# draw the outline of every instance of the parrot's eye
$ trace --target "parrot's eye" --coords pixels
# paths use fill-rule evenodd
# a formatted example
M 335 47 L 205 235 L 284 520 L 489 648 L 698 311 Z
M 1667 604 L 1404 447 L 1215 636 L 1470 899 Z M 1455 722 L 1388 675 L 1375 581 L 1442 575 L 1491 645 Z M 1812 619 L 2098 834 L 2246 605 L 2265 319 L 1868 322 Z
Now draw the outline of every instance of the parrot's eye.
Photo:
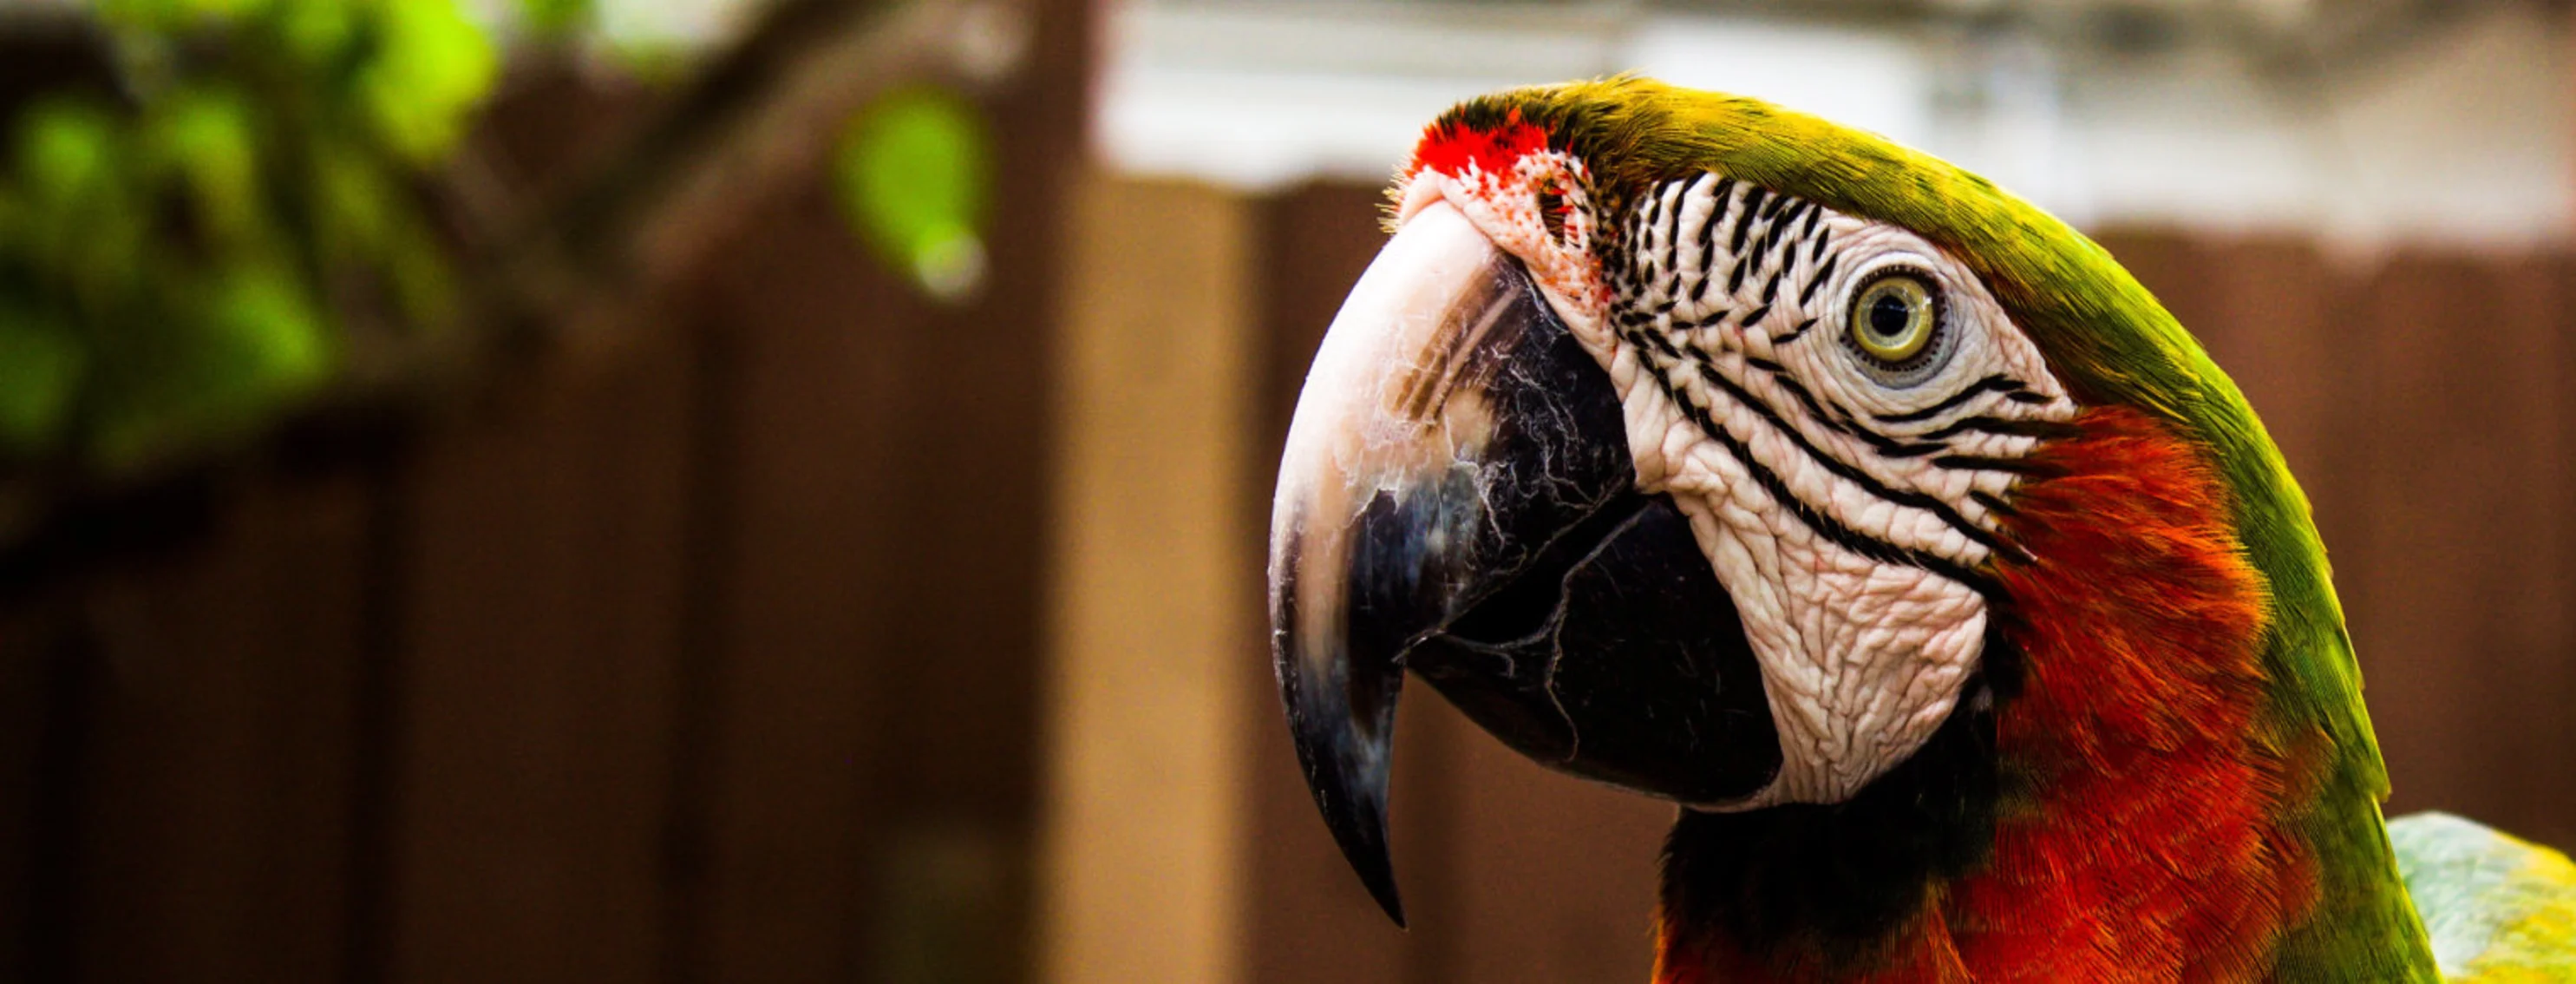
M 1910 386 L 1930 377 L 1947 355 L 1942 305 L 1936 288 L 1918 272 L 1896 268 L 1865 280 L 1848 308 L 1846 340 L 1875 378 L 1891 386 Z

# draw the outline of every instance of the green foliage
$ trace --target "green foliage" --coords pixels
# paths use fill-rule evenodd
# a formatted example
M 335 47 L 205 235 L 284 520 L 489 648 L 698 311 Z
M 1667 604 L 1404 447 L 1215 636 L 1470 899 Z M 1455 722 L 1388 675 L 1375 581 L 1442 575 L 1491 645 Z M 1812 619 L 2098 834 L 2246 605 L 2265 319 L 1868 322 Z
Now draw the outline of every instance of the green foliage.
M 990 195 L 989 137 L 979 114 L 965 99 L 945 90 L 925 86 L 889 92 L 856 116 L 844 138 L 838 156 L 838 187 L 851 220 L 879 254 L 940 298 L 953 299 L 969 294 L 980 282 L 985 256 L 979 231 Z
M 80 380 L 83 353 L 68 326 L 27 309 L 0 307 L 0 446 L 44 450 L 63 429 L 73 393 Z
M 496 54 L 478 29 L 464 19 L 452 0 L 378 0 L 370 54 L 354 73 L 354 86 L 370 118 L 391 148 L 419 162 L 436 157 L 458 138 L 469 110 L 489 87 L 497 65 Z M 293 0 L 306 4 L 347 0 Z
M 129 98 L 117 102 L 80 94 L 41 94 L 0 133 L 0 462 L 66 455 L 86 467 L 113 471 L 248 433 L 328 382 L 354 331 L 430 331 L 450 312 L 446 248 L 425 211 L 421 181 L 457 143 L 499 66 L 493 45 L 451 0 L 102 0 L 96 6 Z
M 541 36 L 560 36 L 593 27 L 599 13 L 595 0 L 521 0 L 519 7 L 524 25 Z

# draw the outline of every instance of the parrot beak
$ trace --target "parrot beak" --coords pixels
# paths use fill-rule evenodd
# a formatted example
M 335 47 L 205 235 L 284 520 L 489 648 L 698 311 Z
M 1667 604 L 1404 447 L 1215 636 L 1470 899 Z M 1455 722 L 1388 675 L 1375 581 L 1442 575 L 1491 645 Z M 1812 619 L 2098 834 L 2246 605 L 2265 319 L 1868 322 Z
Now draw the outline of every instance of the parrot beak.
M 1521 753 L 1554 768 L 1690 804 L 1716 804 L 1749 796 L 1770 782 L 1782 759 L 1758 670 L 1737 613 L 1673 501 L 1637 490 L 1623 411 L 1608 373 L 1571 333 L 1521 265 L 1445 201 L 1413 213 L 1361 278 L 1327 332 L 1291 422 L 1273 511 L 1269 579 L 1274 668 L 1302 767 L 1315 800 L 1347 859 L 1393 921 L 1404 924 L 1386 833 L 1392 730 L 1405 670 L 1421 676 L 1482 727 Z

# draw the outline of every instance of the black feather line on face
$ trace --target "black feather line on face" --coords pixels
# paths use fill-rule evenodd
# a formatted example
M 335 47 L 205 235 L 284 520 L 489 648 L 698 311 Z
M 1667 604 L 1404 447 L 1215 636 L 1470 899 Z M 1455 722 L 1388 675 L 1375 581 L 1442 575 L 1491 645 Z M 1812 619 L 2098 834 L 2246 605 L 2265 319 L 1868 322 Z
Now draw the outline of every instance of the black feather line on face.
M 1987 573 L 1935 554 L 1891 544 L 1847 527 L 1797 496 L 1779 475 L 1751 454 L 1749 447 L 1730 432 L 1705 409 L 1692 401 L 1667 376 L 1668 369 L 1687 361 L 1704 383 L 1755 413 L 1809 460 L 1883 501 L 1931 513 L 1965 537 L 1999 554 L 2023 556 L 2026 552 L 1965 519 L 1944 501 L 1919 492 L 1892 489 L 1851 465 L 1822 452 L 1771 408 L 1706 363 L 1695 349 L 1684 353 L 1684 358 L 1645 366 L 1646 373 L 1690 423 L 1729 455 L 1782 507 L 1812 531 L 1853 554 L 1883 563 L 1921 568 L 1990 596 L 2001 589 Z M 1670 345 L 1650 331 L 1630 333 L 1629 340 L 1647 351 Z
M 1830 429 L 1867 443 L 1878 453 L 1887 458 L 1910 458 L 1947 451 L 1947 446 L 1940 444 L 1908 444 L 1854 423 L 1845 415 L 1827 407 L 1818 399 L 1785 367 L 1774 361 L 1748 356 L 1745 363 L 1769 374 L 1775 385 L 1792 396 L 1807 412 L 1811 418 Z
M 1676 275 L 1674 294 L 1687 293 L 1696 306 L 1705 297 L 1710 280 L 1714 278 L 1713 227 L 1720 218 L 1715 211 L 1699 217 L 1697 224 L 1686 233 L 1697 246 L 1696 260 L 1691 268 Z M 1712 174 L 1705 174 L 1687 184 L 1689 191 L 1682 197 L 1685 201 L 1721 180 Z M 1677 221 L 1675 229 L 1677 237 L 1684 232 Z
M 1765 192 L 1760 186 L 1749 186 L 1743 195 L 1734 227 L 1730 235 L 1730 252 L 1740 255 L 1744 252 L 1744 247 L 1757 210 Z
M 1794 224 L 1794 209 L 1772 220 L 1771 224 L 1767 227 L 1755 251 L 1759 255 L 1774 258 L 1784 244 L 1795 245 L 1784 236 L 1787 229 Z M 1783 272 L 1792 256 L 1777 256 Z
M 2062 469 L 2035 460 L 1952 454 L 1933 458 L 1930 463 L 1937 467 L 1962 470 L 1991 471 L 2023 476 L 2040 477 L 2057 477 L 2062 475 Z
M 1648 251 L 1645 230 L 1652 228 L 1652 217 L 1658 200 L 1651 196 L 1636 207 L 1633 229 L 1623 229 L 1618 238 L 1627 246 L 1622 250 L 1626 260 L 1622 265 L 1628 272 L 1629 281 L 1633 284 L 1643 284 L 1651 281 L 1652 273 L 1648 266 Z
M 1766 206 L 1763 217 L 1767 222 L 1775 219 L 1780 215 L 1782 208 L 1791 200 L 1788 196 L 1775 194 L 1775 196 Z
M 1712 192 L 1713 206 L 1699 226 L 1698 235 L 1702 273 L 1701 287 L 1704 292 L 1707 281 L 1713 277 L 1716 259 L 1715 248 L 1715 234 L 1717 226 L 1722 222 L 1734 181 L 1730 178 L 1720 180 Z
M 1664 200 L 1661 218 L 1657 228 L 1657 238 L 1663 276 L 1674 278 L 1677 284 L 1680 273 L 1678 265 L 1678 249 L 1680 214 L 1680 205 L 1687 193 L 1686 188 L 1676 187 L 1662 195 Z
M 2027 390 L 2025 384 L 2008 376 L 1997 374 L 1982 378 L 1930 406 L 1902 413 L 1874 414 L 1873 418 L 1883 423 L 1905 423 L 1926 421 L 1958 407 L 1980 395 L 1990 392 L 2001 392 L 2010 396 Z
M 1811 277 L 1807 285 L 1800 293 L 1799 304 L 1804 307 L 1811 303 L 1818 290 L 1833 274 L 1839 259 L 1839 253 L 1826 259 L 1823 264 Z
M 1817 208 L 1814 203 L 1798 198 L 1794 203 L 1777 221 L 1779 228 L 1784 231 L 1795 226 L 1813 210 Z M 1793 234 L 1782 237 L 1792 241 L 1801 237 Z
M 1968 432 L 2049 439 L 2074 437 L 2081 433 L 2081 428 L 2073 424 L 2047 420 L 1974 416 L 1960 419 L 1937 429 L 1916 435 L 1916 439 L 1930 441 L 1944 440 Z

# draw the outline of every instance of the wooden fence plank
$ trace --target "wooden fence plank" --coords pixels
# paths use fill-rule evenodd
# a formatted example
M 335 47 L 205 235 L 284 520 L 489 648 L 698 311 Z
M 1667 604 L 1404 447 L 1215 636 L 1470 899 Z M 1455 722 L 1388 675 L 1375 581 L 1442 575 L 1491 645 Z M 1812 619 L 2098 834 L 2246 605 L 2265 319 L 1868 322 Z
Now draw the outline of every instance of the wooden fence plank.
M 213 537 L 184 554 L 97 578 L 86 602 L 100 674 L 90 694 L 79 840 L 78 965 L 82 980 L 288 981 L 328 979 L 342 964 L 355 698 L 363 629 L 358 620 L 370 507 L 363 481 L 340 477 L 318 483 L 264 482 L 224 506 Z
M 1058 982 L 1188 981 L 1227 984 L 1243 977 L 1240 924 L 1254 903 L 1240 858 L 1246 851 L 1243 677 L 1267 675 L 1246 655 L 1262 636 L 1251 616 L 1261 565 L 1246 530 L 1254 520 L 1241 494 L 1256 402 L 1249 384 L 1254 332 L 1249 296 L 1252 206 L 1238 196 L 1203 187 L 1094 177 L 1077 198 L 1068 266 L 1054 518 L 1050 757 L 1053 761 L 1041 892 L 1047 930 L 1043 977 Z
M 665 786 L 679 622 L 690 387 L 682 340 L 663 333 L 637 343 L 622 364 L 594 374 L 559 368 L 490 420 L 471 422 L 433 437 L 416 467 L 407 650 L 399 684 L 404 732 L 398 736 L 391 978 L 403 981 L 637 981 L 658 976 Z
M 0 979 L 27 980 L 35 978 L 34 947 L 30 929 L 39 905 L 34 886 L 37 819 L 40 801 L 37 791 L 48 707 L 44 688 L 53 645 L 43 614 L 33 600 L 12 598 L 0 602 L 0 928 L 0 975 Z
M 684 980 L 783 982 L 838 980 L 855 976 L 864 929 L 865 845 L 884 830 L 868 793 L 879 773 L 876 724 L 900 698 L 881 687 L 876 664 L 889 657 L 887 598 L 900 572 L 884 562 L 895 514 L 895 433 L 905 420 L 900 399 L 920 316 L 850 240 L 830 202 L 818 194 L 790 200 L 756 223 L 759 247 L 726 261 L 708 306 L 721 355 L 710 383 L 710 411 L 724 416 L 721 457 L 729 462 L 718 570 L 721 674 L 714 685 L 707 794 L 703 944 Z
M 1426 929 L 1453 923 L 1458 942 L 1447 948 L 1439 980 L 1469 984 L 1577 981 L 1644 981 L 1650 978 L 1654 953 L 1652 915 L 1658 895 L 1658 858 L 1677 809 L 1672 804 L 1547 771 L 1499 743 L 1442 703 L 1437 709 L 1451 719 L 1450 822 L 1443 844 L 1451 886 L 1442 895 L 1449 912 L 1425 912 Z
M 2365 566 L 2343 568 L 2344 582 L 2359 587 L 2347 607 L 2395 790 L 2392 813 L 2437 806 L 2564 843 L 2570 822 L 2557 792 L 2569 771 L 2562 709 L 2568 696 L 2566 415 L 2563 405 L 2564 274 L 2455 256 L 2400 255 L 2362 292 L 2353 316 L 2354 347 L 2367 358 L 2368 386 L 2350 410 L 2365 422 L 2359 483 L 2368 509 Z
M 1029 841 L 1035 831 L 1041 552 L 1049 455 L 1047 415 L 1060 206 L 1079 154 L 1092 7 L 1076 0 L 1037 3 L 1029 60 L 991 102 L 998 163 L 987 283 L 969 304 L 945 309 L 894 277 L 854 240 L 825 181 L 775 204 L 710 282 L 722 372 L 713 396 L 728 481 L 720 492 L 714 589 L 721 592 L 709 641 L 717 667 L 705 740 L 704 890 L 680 980 L 773 982 L 866 979 L 1016 980 L 1029 976 Z
M 986 102 L 996 137 L 996 195 L 986 238 L 989 278 L 973 299 L 931 312 L 913 346 L 895 451 L 899 519 L 883 559 L 894 571 L 884 688 L 901 697 L 878 722 L 887 756 L 879 796 L 900 808 L 889 837 L 877 843 L 868 972 L 886 978 L 981 982 L 1025 979 L 1034 972 L 1032 863 L 1042 759 L 1039 749 L 1047 495 L 1057 432 L 1048 422 L 1059 354 L 1057 314 L 1068 201 L 1083 162 L 1096 5 L 1086 0 L 1043 0 L 1033 5 L 1028 62 Z
M 2496 793 L 2515 802 L 2493 822 L 2548 843 L 2576 849 L 2576 718 L 2576 608 L 2576 479 L 2576 398 L 2570 398 L 2568 367 L 2576 361 L 2570 305 L 2576 303 L 2576 264 L 2563 254 L 2521 254 L 2498 262 L 2499 322 L 2517 327 L 2511 342 L 2487 345 L 2487 364 L 2508 400 L 2504 416 L 2483 423 L 2505 430 L 2505 463 L 2511 477 L 2485 492 L 2495 497 L 2495 554 L 2482 565 L 2491 590 L 2480 610 L 2461 614 L 2464 619 L 2490 618 L 2497 635 L 2478 639 L 2506 654 L 2511 669 L 2494 682 L 2494 719 L 2511 723 L 2496 730 L 2496 752 L 2510 764 L 2509 784 Z M 2474 331 L 2458 341 L 2487 339 L 2486 331 Z
M 76 965 L 75 910 L 78 868 L 73 859 L 79 841 L 83 735 L 87 730 L 88 684 L 93 662 L 74 639 L 67 599 L 74 587 L 60 585 L 10 598 L 0 608 L 0 724 L 0 926 L 9 927 L 0 938 L 0 979 L 37 981 L 69 979 Z
M 1079 0 L 1035 3 L 1026 63 L 989 94 L 997 173 L 986 283 L 963 307 L 938 307 L 855 243 L 825 181 L 778 204 L 716 279 L 714 309 L 728 337 L 724 458 L 737 477 L 722 493 L 721 612 L 712 645 L 722 664 L 707 739 L 706 894 L 690 979 L 768 981 L 864 979 L 1016 980 L 1029 976 L 1029 858 L 1036 806 L 1040 592 L 1050 428 L 1046 425 L 1061 209 L 1086 117 L 1093 5 Z

